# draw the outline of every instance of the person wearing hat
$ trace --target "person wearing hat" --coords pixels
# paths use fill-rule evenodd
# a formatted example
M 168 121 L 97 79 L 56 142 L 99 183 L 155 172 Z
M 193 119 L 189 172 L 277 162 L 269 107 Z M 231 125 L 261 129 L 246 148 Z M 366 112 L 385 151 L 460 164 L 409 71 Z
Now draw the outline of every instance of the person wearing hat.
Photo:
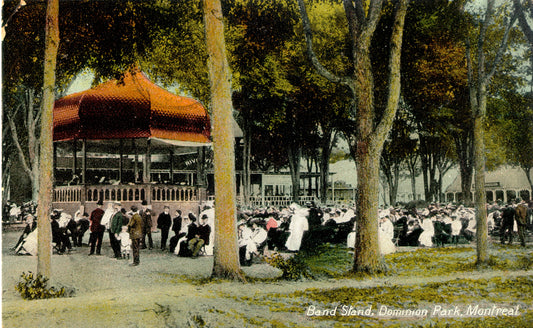
M 148 205 L 146 200 L 143 200 L 141 204 L 142 209 L 139 213 L 139 214 L 143 221 L 143 234 L 141 244 L 142 244 L 141 249 L 146 249 L 147 248 L 146 241 L 146 237 L 148 237 L 148 247 L 151 250 L 153 247 L 153 241 L 151 233 L 152 226 L 152 222 L 151 211 L 147 206 Z
M 15 246 L 15 247 L 12 248 L 12 250 L 16 250 L 23 242 L 24 240 L 29 234 L 35 230 L 37 226 L 37 222 L 34 220 L 34 216 L 31 214 L 26 214 L 25 219 L 26 225 L 24 230 Z
M 124 225 L 123 220 L 123 216 L 121 210 L 121 204 L 117 201 L 114 205 L 114 213 L 111 219 L 109 231 L 110 242 L 114 253 L 114 258 L 118 259 L 122 259 L 121 248 L 121 244 L 118 238 L 119 235 L 122 231 L 122 226 Z
M 103 204 L 102 200 L 98 200 L 96 209 L 92 211 L 89 219 L 90 223 L 90 239 L 89 237 L 90 251 L 89 256 L 95 254 L 95 248 L 96 250 L 96 255 L 100 255 L 101 251 L 102 241 L 105 227 L 101 225 L 101 220 L 105 211 L 102 208 Z
M 513 228 L 516 212 L 514 205 L 510 200 L 502 213 L 502 223 L 501 227 L 500 236 L 501 244 L 504 244 L 507 239 L 509 244 L 512 244 L 513 236 Z
M 143 235 L 143 221 L 138 211 L 137 206 L 133 205 L 131 208 L 132 216 L 129 221 L 128 226 L 131 242 L 131 246 L 133 258 L 133 263 L 130 264 L 130 266 L 136 266 L 140 264 L 140 251 L 139 253 L 140 246 L 140 242 Z
M 164 206 L 164 210 L 163 212 L 159 214 L 157 221 L 157 228 L 161 230 L 161 247 L 160 247 L 162 251 L 166 250 L 166 247 L 169 231 L 172 224 L 172 219 L 170 214 L 170 210 L 169 206 Z

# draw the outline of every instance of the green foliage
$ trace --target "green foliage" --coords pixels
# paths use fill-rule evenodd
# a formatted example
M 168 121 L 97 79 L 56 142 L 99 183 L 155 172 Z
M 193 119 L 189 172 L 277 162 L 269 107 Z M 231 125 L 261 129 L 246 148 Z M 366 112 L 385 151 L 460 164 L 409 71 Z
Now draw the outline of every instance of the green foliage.
M 308 279 L 312 278 L 312 276 L 307 265 L 301 256 L 297 255 L 286 259 L 278 253 L 273 253 L 272 255 L 266 258 L 267 263 L 278 269 L 282 270 L 282 275 L 281 279 L 290 280 L 299 280 L 303 278 Z
M 24 271 L 21 276 L 22 280 L 18 282 L 15 288 L 21 295 L 23 299 L 33 300 L 34 299 L 41 299 L 56 298 L 63 297 L 72 296 L 73 292 L 67 292 L 64 286 L 58 289 L 54 287 L 49 287 L 47 286 L 49 279 L 40 274 L 34 275 L 31 271 L 26 274 Z

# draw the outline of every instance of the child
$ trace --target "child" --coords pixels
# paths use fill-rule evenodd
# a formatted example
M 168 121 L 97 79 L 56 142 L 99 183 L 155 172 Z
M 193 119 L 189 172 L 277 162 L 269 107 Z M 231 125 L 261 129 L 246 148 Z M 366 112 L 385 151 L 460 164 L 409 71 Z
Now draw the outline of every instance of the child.
M 120 240 L 122 257 L 124 259 L 129 259 L 130 257 L 131 242 L 129 233 L 128 232 L 128 226 L 124 225 L 123 227 L 122 225 L 122 230 L 117 239 L 118 240 Z

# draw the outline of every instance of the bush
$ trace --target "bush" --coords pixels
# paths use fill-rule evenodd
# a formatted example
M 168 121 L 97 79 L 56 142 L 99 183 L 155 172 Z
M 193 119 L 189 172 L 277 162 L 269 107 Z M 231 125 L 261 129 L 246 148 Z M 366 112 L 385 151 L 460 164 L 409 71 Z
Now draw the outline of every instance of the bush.
M 57 290 L 53 287 L 46 287 L 49 279 L 38 273 L 35 277 L 31 271 L 26 274 L 24 271 L 21 276 L 22 280 L 18 282 L 15 288 L 21 295 L 23 299 L 33 300 L 34 299 L 44 299 L 51 298 L 66 297 L 66 291 L 64 286 Z
M 297 255 L 286 259 L 278 253 L 274 253 L 270 256 L 265 258 L 267 262 L 274 267 L 280 269 L 282 273 L 281 279 L 292 280 L 298 280 L 304 278 L 310 279 L 312 276 L 309 271 L 309 269 L 304 261 Z

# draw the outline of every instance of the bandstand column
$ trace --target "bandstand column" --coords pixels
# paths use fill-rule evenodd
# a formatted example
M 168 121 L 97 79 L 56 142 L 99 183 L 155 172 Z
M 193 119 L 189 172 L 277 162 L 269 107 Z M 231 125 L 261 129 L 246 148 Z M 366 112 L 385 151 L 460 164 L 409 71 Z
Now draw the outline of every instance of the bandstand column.
M 144 157 L 143 178 L 143 183 L 150 183 L 150 178 L 151 158 L 151 140 L 147 138 L 146 152 Z
M 87 143 L 86 139 L 83 139 L 82 144 L 82 177 L 81 181 L 82 187 L 81 197 L 80 202 L 81 200 L 81 205 L 85 205 L 87 194 L 86 178 L 86 174 L 87 170 L 86 171 L 87 153 Z
M 148 139 L 147 140 L 146 152 L 144 160 L 143 177 L 143 183 L 147 185 L 146 187 L 145 194 L 146 199 L 148 202 L 148 204 L 151 204 L 151 192 L 152 190 L 150 182 L 151 175 L 150 170 L 151 172 L 151 141 L 152 140 Z
M 133 138 L 131 139 L 132 143 L 132 147 L 134 152 L 134 160 L 133 164 L 134 172 L 134 183 L 136 183 L 139 181 L 138 162 L 138 152 L 136 146 L 135 139 Z
M 198 189 L 198 193 L 199 201 L 203 201 L 207 200 L 207 194 L 205 178 L 205 164 L 204 166 L 205 158 L 205 147 L 202 146 L 198 148 L 197 155 L 198 153 L 197 160 L 197 179 L 196 184 Z
M 119 139 L 119 174 L 118 179 L 122 184 L 123 180 L 123 139 Z
M 73 158 L 72 169 L 72 175 L 73 179 L 76 175 L 77 173 L 77 139 L 73 139 L 72 142 L 72 154 Z
M 53 170 L 52 175 L 53 177 L 52 182 L 53 180 L 53 185 L 58 185 L 56 184 L 57 166 L 57 143 L 53 143 Z
M 170 149 L 169 154 L 170 170 L 169 173 L 170 177 L 169 178 L 170 183 L 172 184 L 174 183 L 173 172 L 174 166 L 174 162 L 173 157 L 174 159 L 174 153 L 173 149 Z

